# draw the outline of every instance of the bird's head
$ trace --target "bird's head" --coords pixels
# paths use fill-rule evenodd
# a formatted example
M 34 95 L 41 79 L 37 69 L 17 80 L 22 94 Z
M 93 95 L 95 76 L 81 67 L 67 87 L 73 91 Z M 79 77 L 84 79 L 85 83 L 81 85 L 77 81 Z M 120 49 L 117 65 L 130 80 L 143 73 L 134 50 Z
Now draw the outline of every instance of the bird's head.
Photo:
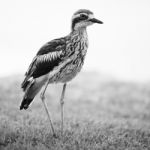
M 72 19 L 72 30 L 76 30 L 87 27 L 88 26 L 93 24 L 94 23 L 103 24 L 103 22 L 95 18 L 94 17 L 94 16 L 93 12 L 89 11 L 91 10 L 81 9 L 79 10 L 73 14 Z

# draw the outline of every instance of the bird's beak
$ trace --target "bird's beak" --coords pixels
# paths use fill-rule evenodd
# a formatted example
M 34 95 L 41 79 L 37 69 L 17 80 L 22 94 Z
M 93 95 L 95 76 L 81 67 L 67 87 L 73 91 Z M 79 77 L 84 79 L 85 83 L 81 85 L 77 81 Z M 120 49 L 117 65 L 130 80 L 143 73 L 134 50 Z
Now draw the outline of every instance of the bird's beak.
M 93 18 L 89 20 L 94 23 L 103 24 L 103 22 L 95 18 Z

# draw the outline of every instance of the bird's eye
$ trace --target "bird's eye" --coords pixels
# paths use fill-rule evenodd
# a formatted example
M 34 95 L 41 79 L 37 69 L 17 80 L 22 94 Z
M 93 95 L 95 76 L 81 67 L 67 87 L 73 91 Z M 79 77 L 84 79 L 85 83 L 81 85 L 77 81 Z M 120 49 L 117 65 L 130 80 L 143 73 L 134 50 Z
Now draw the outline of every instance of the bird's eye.
M 80 18 L 84 19 L 88 19 L 88 16 L 84 14 L 80 14 Z

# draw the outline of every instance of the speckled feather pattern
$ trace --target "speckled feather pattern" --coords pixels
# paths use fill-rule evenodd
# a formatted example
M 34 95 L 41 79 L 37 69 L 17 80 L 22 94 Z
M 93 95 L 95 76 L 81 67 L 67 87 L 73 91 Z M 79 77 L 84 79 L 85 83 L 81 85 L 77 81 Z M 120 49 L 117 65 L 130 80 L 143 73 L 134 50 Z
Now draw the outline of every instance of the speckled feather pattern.
M 45 44 L 39 51 L 30 66 L 26 74 L 27 79 L 29 79 L 31 77 L 37 78 L 43 75 L 45 75 L 54 70 L 54 69 L 58 69 L 59 70 L 57 74 L 54 75 L 49 79 L 50 83 L 57 82 L 55 83 L 62 82 L 67 82 L 69 81 L 76 76 L 77 73 L 81 70 L 84 60 L 85 55 L 88 47 L 88 41 L 86 29 L 82 29 L 84 30 L 80 30 L 72 32 L 66 37 L 60 39 L 60 43 L 59 40 L 59 39 L 54 40 L 49 43 Z M 72 60 L 71 61 L 61 68 L 60 65 L 61 64 L 65 62 L 68 57 L 69 59 L 69 56 Z M 55 46 L 54 48 L 53 43 L 53 41 Z M 54 51 L 51 51 L 51 47 L 52 49 Z M 44 50 L 45 52 L 45 53 L 43 52 Z M 55 47 L 55 52 L 54 50 Z
M 87 10 L 80 10 L 76 12 L 75 12 L 72 19 L 72 24 L 71 28 L 72 30 L 70 34 L 64 37 L 57 39 L 51 40 L 53 41 L 48 42 L 40 48 L 29 67 L 25 75 L 25 78 L 21 86 L 24 92 L 25 92 L 24 97 L 21 104 L 20 109 L 27 109 L 29 105 L 32 101 L 36 95 L 41 89 L 44 84 L 48 81 L 50 83 L 65 83 L 70 81 L 80 72 L 83 65 L 88 46 L 88 38 L 86 30 L 86 27 L 92 24 L 91 21 L 87 21 L 88 17 L 92 17 L 93 13 L 91 11 Z
M 49 79 L 50 83 L 57 82 L 67 82 L 74 78 L 80 71 L 83 65 L 84 61 L 84 60 L 88 46 L 88 42 L 86 30 L 80 30 L 82 31 L 78 31 L 71 33 L 69 42 L 68 40 L 66 44 L 66 46 L 67 57 L 70 57 L 71 57 L 71 61 L 61 68 L 58 67 L 59 71 L 59 72 Z M 75 56 L 73 57 L 70 56 Z M 63 63 L 62 61 L 61 63 Z

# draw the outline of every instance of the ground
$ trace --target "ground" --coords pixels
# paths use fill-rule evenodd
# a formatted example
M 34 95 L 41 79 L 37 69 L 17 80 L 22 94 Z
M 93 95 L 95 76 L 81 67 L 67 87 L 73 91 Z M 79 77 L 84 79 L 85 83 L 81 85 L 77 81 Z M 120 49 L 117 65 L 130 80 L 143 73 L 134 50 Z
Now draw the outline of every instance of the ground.
M 121 82 L 111 78 L 107 79 L 95 73 L 82 73 L 72 82 L 68 84 L 65 99 L 65 121 L 64 138 L 62 139 L 60 135 L 60 110 L 59 99 L 62 87 L 62 85 L 50 85 L 47 91 L 46 96 L 49 110 L 50 110 L 57 136 L 57 138 L 54 138 L 51 133 L 50 127 L 41 102 L 38 95 L 30 106 L 28 110 L 19 111 L 19 107 L 23 94 L 20 88 L 20 84 L 23 78 L 21 75 L 2 78 L 0 80 L 0 150 L 74 150 L 150 150 L 150 83 L 145 83 Z

